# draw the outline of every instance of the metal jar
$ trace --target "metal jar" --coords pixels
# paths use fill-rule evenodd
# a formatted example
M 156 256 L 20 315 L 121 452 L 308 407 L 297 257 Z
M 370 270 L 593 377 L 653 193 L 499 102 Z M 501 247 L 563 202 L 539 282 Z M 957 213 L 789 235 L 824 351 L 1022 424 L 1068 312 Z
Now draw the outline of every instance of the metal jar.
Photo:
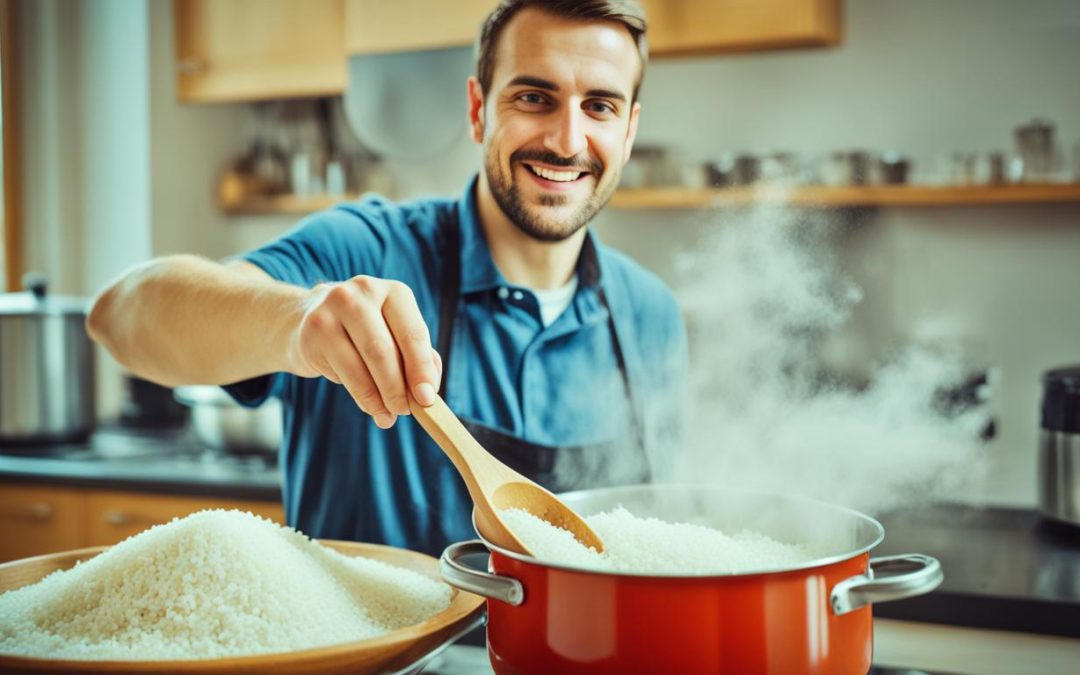
M 730 532 L 751 530 L 784 542 L 807 544 L 814 558 L 799 565 L 726 574 L 633 574 L 592 570 L 551 563 L 509 551 L 482 540 L 452 544 L 442 555 L 441 575 L 450 585 L 488 597 L 487 643 L 492 666 L 499 675 L 529 673 L 613 675 L 660 673 L 741 675 L 747 673 L 826 673 L 830 675 L 864 675 L 871 666 L 873 645 L 872 604 L 927 593 L 944 579 L 939 561 L 919 553 L 871 559 L 868 552 L 884 539 L 883 527 L 876 520 L 858 512 L 812 500 L 687 485 L 653 485 L 588 490 L 560 495 L 569 506 L 584 516 L 624 506 L 632 513 L 675 522 L 695 522 Z M 467 556 L 491 552 L 487 572 L 465 565 Z
M 7 445 L 77 441 L 86 438 L 93 430 L 96 416 L 95 403 L 94 350 L 84 326 L 88 305 L 87 300 L 48 294 L 45 279 L 38 275 L 28 275 L 24 280 L 25 292 L 0 294 L 0 443 Z
M 1048 371 L 1044 374 L 1039 455 L 1039 501 L 1041 513 L 1052 518 L 1080 526 L 1080 365 Z

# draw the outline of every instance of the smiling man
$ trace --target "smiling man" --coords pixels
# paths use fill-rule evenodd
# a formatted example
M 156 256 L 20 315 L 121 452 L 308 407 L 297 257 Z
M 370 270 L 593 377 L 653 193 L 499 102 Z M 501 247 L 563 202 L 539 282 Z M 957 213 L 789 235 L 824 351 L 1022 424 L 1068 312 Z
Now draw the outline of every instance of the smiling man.
M 686 360 L 685 327 L 672 297 L 659 280 L 626 257 L 600 244 L 586 226 L 613 195 L 635 138 L 640 107 L 637 98 L 646 60 L 644 15 L 630 0 L 506 0 L 487 18 L 480 35 L 476 75 L 467 81 L 471 137 L 484 148 L 484 166 L 459 198 L 394 203 L 373 195 L 309 217 L 285 236 L 224 265 L 191 256 L 163 257 L 128 272 L 98 296 L 88 321 L 89 332 L 135 373 L 168 385 L 220 384 L 244 404 L 255 405 L 274 395 L 284 402 L 284 498 L 288 522 L 311 536 L 377 542 L 438 553 L 448 542 L 472 537 L 469 496 L 451 463 L 408 415 L 408 395 L 428 406 L 438 390 L 481 443 L 498 458 L 553 490 L 648 480 L 649 462 L 674 447 Z

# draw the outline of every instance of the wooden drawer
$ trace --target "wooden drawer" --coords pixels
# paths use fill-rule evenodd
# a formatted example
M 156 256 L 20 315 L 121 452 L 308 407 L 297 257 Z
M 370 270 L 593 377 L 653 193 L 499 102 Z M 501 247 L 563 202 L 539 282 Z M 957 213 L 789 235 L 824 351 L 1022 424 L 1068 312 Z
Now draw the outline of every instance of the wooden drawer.
M 78 548 L 84 546 L 82 537 L 85 514 L 85 494 L 79 489 L 62 487 L 0 483 L 0 562 Z
M 284 524 L 283 507 L 277 502 L 246 500 L 232 500 L 209 497 L 194 497 L 111 491 L 93 491 L 88 494 L 87 514 L 88 520 L 86 546 L 113 545 L 154 525 L 166 523 L 175 518 L 185 516 L 200 510 L 218 508 L 248 511 Z

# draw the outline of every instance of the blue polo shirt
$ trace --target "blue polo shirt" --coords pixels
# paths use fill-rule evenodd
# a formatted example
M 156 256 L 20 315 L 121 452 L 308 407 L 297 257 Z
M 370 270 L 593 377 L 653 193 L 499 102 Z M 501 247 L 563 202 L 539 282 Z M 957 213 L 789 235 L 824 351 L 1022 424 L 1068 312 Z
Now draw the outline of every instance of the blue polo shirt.
M 627 438 L 635 415 L 652 461 L 677 445 L 687 354 L 684 323 L 672 296 L 659 279 L 623 255 L 600 244 L 591 231 L 578 264 L 579 285 L 570 307 L 547 327 L 542 326 L 538 302 L 530 290 L 509 284 L 494 264 L 477 217 L 475 176 L 460 199 L 438 198 L 396 203 L 373 195 L 310 216 L 283 237 L 241 256 L 279 281 L 303 287 L 365 275 L 401 281 L 411 287 L 433 339 L 439 332 L 439 293 L 444 262 L 450 254 L 460 256 L 461 284 L 445 393 L 447 403 L 458 415 L 539 445 L 574 446 Z M 471 502 L 461 478 L 443 453 L 411 417 L 400 417 L 392 429 L 382 430 L 357 407 L 344 388 L 325 379 L 275 373 L 225 387 L 239 402 L 255 406 L 270 396 L 280 397 L 284 408 L 284 438 L 279 456 L 284 476 L 284 505 L 288 523 L 313 537 L 375 542 L 438 554 L 446 544 L 475 536 L 470 524 Z M 629 398 L 614 354 L 608 310 L 616 324 L 633 398 Z M 446 223 L 455 216 L 460 227 L 460 251 L 447 250 Z M 618 463 L 595 468 L 617 482 Z M 603 287 L 607 307 L 597 292 Z

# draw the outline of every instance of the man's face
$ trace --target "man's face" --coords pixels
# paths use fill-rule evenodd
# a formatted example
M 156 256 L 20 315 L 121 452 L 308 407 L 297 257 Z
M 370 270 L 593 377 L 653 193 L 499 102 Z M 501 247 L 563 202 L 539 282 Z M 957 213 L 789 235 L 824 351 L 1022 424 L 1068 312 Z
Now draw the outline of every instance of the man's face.
M 619 23 L 604 21 L 580 22 L 560 18 L 531 7 L 516 14 L 505 27 L 499 39 L 490 91 L 482 94 L 474 77 L 470 82 L 470 109 L 473 139 L 484 144 L 486 178 L 497 205 L 519 229 L 535 239 L 560 242 L 588 223 L 610 198 L 616 188 L 636 133 L 639 105 L 630 101 L 642 63 L 630 32 Z

